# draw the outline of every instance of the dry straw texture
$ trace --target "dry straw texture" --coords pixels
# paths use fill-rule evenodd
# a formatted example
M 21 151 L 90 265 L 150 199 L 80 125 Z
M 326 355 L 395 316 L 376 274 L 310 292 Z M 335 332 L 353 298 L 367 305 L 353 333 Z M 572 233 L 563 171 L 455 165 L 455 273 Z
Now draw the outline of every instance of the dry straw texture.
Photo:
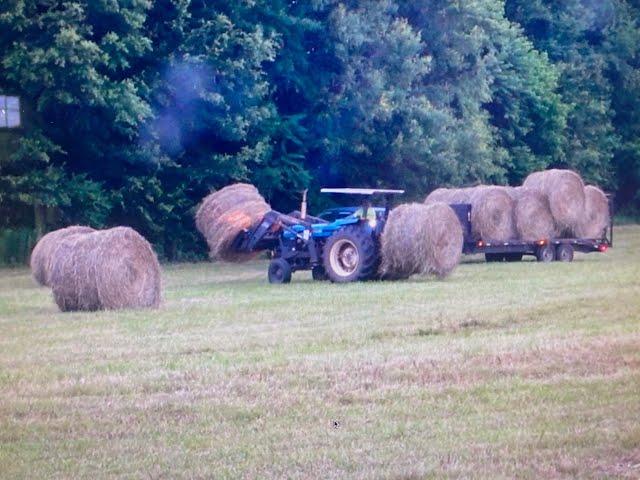
M 441 202 L 450 204 L 463 203 L 469 203 L 473 191 L 473 187 L 469 188 L 439 188 L 430 193 L 424 202 L 428 204 L 437 202 Z
M 538 190 L 547 196 L 552 214 L 554 218 L 559 234 L 572 236 L 581 223 L 584 215 L 585 203 L 584 185 L 580 176 L 573 171 L 553 169 L 533 173 L 526 178 L 523 186 Z
M 493 186 L 480 186 L 475 188 L 471 196 L 470 202 L 472 206 L 471 216 L 472 228 L 472 232 L 475 237 L 491 242 L 511 240 L 518 237 L 517 236 L 514 212 L 515 208 L 515 203 L 505 187 Z
M 252 258 L 252 254 L 243 254 L 233 251 L 231 246 L 236 237 L 244 230 L 254 227 L 271 208 L 253 185 L 239 183 L 228 186 L 208 196 L 203 200 L 196 213 L 196 227 L 205 238 L 209 247 L 211 258 L 229 261 L 240 261 Z
M 471 213 L 472 233 L 476 239 L 483 239 L 487 241 L 504 241 L 516 238 L 516 230 L 514 212 L 515 203 L 505 187 L 480 185 L 475 187 L 456 189 L 438 189 L 434 191 L 426 198 L 425 203 L 442 202 L 451 204 L 458 203 L 469 203 L 472 207 Z
M 581 222 L 576 229 L 576 236 L 580 238 L 598 239 L 602 238 L 604 233 L 610 222 L 610 216 L 608 199 L 603 191 L 594 186 L 587 186 L 585 189 L 585 211 Z
M 55 251 L 63 239 L 71 235 L 89 233 L 96 230 L 85 226 L 71 226 L 66 228 L 60 229 L 49 233 L 42 237 L 33 249 L 30 259 L 30 265 L 33 277 L 38 284 L 46 286 L 50 286 L 51 261 Z
M 460 261 L 463 241 L 462 229 L 457 217 L 451 208 L 443 203 L 434 203 L 427 205 L 414 203 L 401 205 L 391 211 L 381 238 L 381 253 L 382 261 L 380 271 L 383 278 L 392 279 L 407 278 L 414 274 L 425 274 L 432 273 L 442 278 L 450 274 Z
M 533 241 L 554 238 L 557 234 L 555 222 L 553 218 L 547 197 L 542 193 L 536 190 L 524 187 L 518 187 L 509 190 L 515 201 L 515 219 L 518 238 L 527 241 Z
M 106 309 L 141 308 L 154 308 L 159 306 L 161 295 L 161 272 L 157 258 L 150 244 L 133 229 L 126 227 L 118 227 L 113 229 L 84 234 L 70 235 L 60 242 L 52 262 L 51 284 L 55 301 L 62 311 L 92 311 Z

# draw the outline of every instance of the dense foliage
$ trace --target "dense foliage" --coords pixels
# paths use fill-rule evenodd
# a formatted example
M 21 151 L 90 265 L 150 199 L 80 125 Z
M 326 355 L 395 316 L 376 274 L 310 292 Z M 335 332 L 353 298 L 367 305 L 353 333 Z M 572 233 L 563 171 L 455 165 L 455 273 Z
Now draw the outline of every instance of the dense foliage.
M 211 190 L 240 179 L 255 183 L 274 207 L 285 210 L 295 206 L 303 189 L 323 186 L 365 185 L 407 188 L 409 197 L 421 197 L 436 186 L 484 182 L 517 183 L 532 170 L 561 165 L 579 170 L 587 179 L 618 193 L 618 204 L 637 209 L 640 202 L 640 6 L 632 0 L 490 0 L 407 2 L 396 0 L 245 0 L 234 2 L 211 0 L 5 0 L 0 7 L 0 94 L 19 95 L 23 105 L 23 129 L 0 132 L 0 227 L 53 228 L 63 223 L 128 224 L 142 232 L 170 259 L 203 254 L 204 245 L 193 227 L 193 207 Z M 318 207 L 323 200 L 312 193 L 312 203 Z

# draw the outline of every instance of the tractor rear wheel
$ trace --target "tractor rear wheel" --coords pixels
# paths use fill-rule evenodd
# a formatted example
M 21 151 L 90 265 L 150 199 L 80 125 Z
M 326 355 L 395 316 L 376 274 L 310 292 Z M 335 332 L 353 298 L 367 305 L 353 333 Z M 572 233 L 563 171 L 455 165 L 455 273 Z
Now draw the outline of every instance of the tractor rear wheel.
M 328 239 L 323 250 L 323 263 L 325 272 L 332 282 L 342 283 L 369 280 L 375 276 L 378 263 L 378 254 L 375 242 L 369 230 L 356 226 L 348 226 L 336 233 Z
M 269 283 L 274 284 L 281 284 L 290 283 L 292 276 L 292 272 L 291 265 L 287 261 L 282 258 L 276 258 L 271 261 L 269 265 L 268 272 L 268 277 Z

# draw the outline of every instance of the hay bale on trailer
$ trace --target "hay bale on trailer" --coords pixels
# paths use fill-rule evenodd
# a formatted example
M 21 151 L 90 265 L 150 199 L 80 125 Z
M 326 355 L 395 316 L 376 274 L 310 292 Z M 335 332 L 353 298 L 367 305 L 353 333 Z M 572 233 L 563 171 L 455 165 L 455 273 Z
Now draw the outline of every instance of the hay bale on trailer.
M 161 272 L 157 258 L 150 244 L 133 229 L 126 227 L 118 227 L 113 229 L 83 234 L 73 234 L 61 241 L 52 260 L 51 284 L 55 301 L 62 311 L 91 311 L 107 309 L 140 308 L 157 308 L 161 297 Z
M 463 235 L 459 220 L 451 208 L 443 203 L 433 203 L 428 205 L 413 203 L 400 205 L 391 211 L 381 238 L 381 262 L 380 273 L 383 278 L 392 279 L 407 278 L 414 274 L 434 274 L 440 278 L 444 278 L 451 273 L 460 261 L 462 251 Z
M 72 226 L 62 229 L 56 230 L 45 235 L 39 240 L 32 251 L 30 258 L 30 266 L 34 280 L 40 285 L 46 286 L 50 285 L 51 262 L 54 253 L 62 240 L 67 237 L 72 235 L 89 233 L 95 231 L 93 228 L 85 226 Z
M 584 184 L 581 177 L 575 172 L 568 170 L 553 169 L 533 173 L 528 176 L 523 183 L 524 187 L 535 189 L 543 193 L 547 197 L 552 214 L 558 228 L 558 234 L 573 236 L 575 231 L 582 222 L 585 205 L 585 199 Z
M 472 206 L 471 214 L 472 232 L 475 237 L 491 242 L 501 242 L 511 240 L 517 237 L 514 213 L 515 205 L 514 201 L 509 193 L 507 188 L 498 186 L 486 186 L 482 185 L 474 188 L 470 198 L 470 202 Z
M 550 207 L 548 199 L 544 194 L 537 190 L 524 187 L 517 187 L 508 190 L 515 202 L 515 207 L 514 212 L 516 231 L 519 239 L 527 241 L 534 241 L 553 238 L 558 233 Z
M 581 221 L 575 230 L 576 236 L 580 238 L 597 239 L 601 239 L 610 223 L 610 217 L 609 202 L 604 192 L 597 187 L 590 185 L 585 187 L 585 210 Z
M 469 203 L 471 195 L 474 189 L 474 186 L 469 188 L 439 188 L 430 193 L 425 199 L 425 203 L 428 204 L 440 202 L 451 204 L 462 203 Z
M 205 197 L 198 209 L 196 215 L 196 227 L 205 238 L 209 247 L 211 258 L 232 261 L 241 261 L 253 258 L 256 254 L 240 253 L 232 251 L 231 246 L 236 237 L 244 230 L 254 227 L 271 208 L 253 185 L 239 183 L 228 186 Z
M 455 189 L 436 189 L 426 198 L 425 203 L 443 202 L 448 204 L 463 203 L 471 204 L 472 208 L 471 212 L 472 234 L 477 239 L 483 239 L 487 241 L 506 241 L 516 237 L 516 232 L 514 214 L 514 202 L 506 187 L 481 185 L 474 187 Z

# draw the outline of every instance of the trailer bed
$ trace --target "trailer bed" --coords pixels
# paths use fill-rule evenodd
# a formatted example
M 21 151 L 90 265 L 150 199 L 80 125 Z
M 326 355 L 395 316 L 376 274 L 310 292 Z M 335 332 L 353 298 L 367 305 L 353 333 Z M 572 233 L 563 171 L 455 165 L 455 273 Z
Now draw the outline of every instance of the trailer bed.
M 531 241 L 515 239 L 502 242 L 495 242 L 474 238 L 472 233 L 471 214 L 471 204 L 452 204 L 451 207 L 457 215 L 463 230 L 464 237 L 463 254 L 471 255 L 478 254 L 484 254 L 487 261 L 520 261 L 524 255 L 531 255 L 544 262 L 556 260 L 563 261 L 573 261 L 573 252 L 590 253 L 603 253 L 613 246 L 613 224 L 612 220 L 601 238 L 597 239 L 577 238 L 562 238 L 542 239 Z M 613 214 L 609 217 L 613 219 Z

